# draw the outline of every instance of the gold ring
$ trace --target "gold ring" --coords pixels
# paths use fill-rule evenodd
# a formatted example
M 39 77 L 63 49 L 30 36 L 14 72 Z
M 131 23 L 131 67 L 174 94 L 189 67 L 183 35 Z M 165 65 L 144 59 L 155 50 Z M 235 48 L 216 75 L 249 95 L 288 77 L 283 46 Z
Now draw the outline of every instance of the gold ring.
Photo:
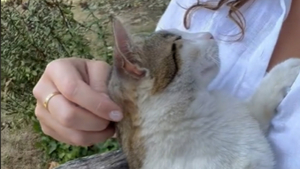
M 56 95 L 60 94 L 60 92 L 54 92 L 50 94 L 46 97 L 46 98 L 43 104 L 45 108 L 49 111 L 48 108 L 48 104 L 51 98 Z

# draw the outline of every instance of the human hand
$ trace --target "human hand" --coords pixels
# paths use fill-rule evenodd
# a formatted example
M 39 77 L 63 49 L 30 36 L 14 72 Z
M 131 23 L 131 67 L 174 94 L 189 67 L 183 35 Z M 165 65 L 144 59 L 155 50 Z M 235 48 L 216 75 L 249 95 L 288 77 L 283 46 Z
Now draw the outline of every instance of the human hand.
M 42 130 L 45 134 L 50 136 L 59 141 L 67 143 L 72 145 L 87 146 L 104 141 L 114 135 L 114 128 L 110 125 L 112 120 L 116 122 L 122 119 L 123 116 L 120 108 L 111 100 L 107 94 L 107 88 L 106 84 L 108 77 L 110 66 L 106 63 L 101 61 L 97 61 L 75 58 L 67 58 L 55 60 L 48 64 L 43 74 L 33 90 L 33 93 L 37 101 L 35 113 L 41 125 Z M 43 105 L 45 100 L 50 94 L 56 92 L 60 92 L 56 95 L 54 95 L 49 101 L 46 109 Z

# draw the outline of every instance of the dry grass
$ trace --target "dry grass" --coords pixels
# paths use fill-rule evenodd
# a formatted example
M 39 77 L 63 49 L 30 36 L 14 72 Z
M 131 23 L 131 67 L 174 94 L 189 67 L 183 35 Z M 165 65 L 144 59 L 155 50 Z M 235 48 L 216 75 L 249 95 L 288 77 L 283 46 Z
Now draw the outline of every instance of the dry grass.
M 39 151 L 36 148 L 34 144 L 36 139 L 38 139 L 36 135 L 31 130 L 30 126 L 23 126 L 22 128 L 18 129 L 11 129 L 7 128 L 1 131 L 1 168 L 4 169 L 38 169 L 43 168 L 42 166 L 44 162 L 42 159 L 43 154 Z M 2 122 L 6 119 L 1 118 Z
M 113 1 L 107 5 L 103 8 L 102 12 L 94 12 L 95 16 L 100 19 L 107 16 L 108 12 L 115 15 L 121 17 L 125 25 L 127 25 L 132 33 L 141 33 L 154 31 L 154 30 L 159 19 L 163 12 L 165 5 L 168 0 L 162 0 L 155 2 L 141 3 L 135 7 L 129 8 L 124 8 L 117 10 L 115 9 L 133 0 L 127 0 L 123 1 Z M 90 14 L 88 11 L 83 11 L 79 4 L 82 1 L 78 0 L 73 0 L 73 5 L 75 6 L 73 9 L 75 19 L 80 22 L 86 21 L 91 18 L 87 16 Z M 90 41 L 90 45 L 93 55 L 98 59 L 104 59 L 100 56 L 96 56 L 96 50 L 102 47 L 102 45 L 97 38 L 96 34 L 90 31 L 85 37 Z M 108 45 L 112 45 L 111 26 L 109 22 L 107 22 L 108 26 L 107 32 L 108 34 Z M 150 9 L 149 6 L 153 6 Z M 96 0 L 92 0 L 92 2 Z M 101 11 L 101 9 L 98 10 Z

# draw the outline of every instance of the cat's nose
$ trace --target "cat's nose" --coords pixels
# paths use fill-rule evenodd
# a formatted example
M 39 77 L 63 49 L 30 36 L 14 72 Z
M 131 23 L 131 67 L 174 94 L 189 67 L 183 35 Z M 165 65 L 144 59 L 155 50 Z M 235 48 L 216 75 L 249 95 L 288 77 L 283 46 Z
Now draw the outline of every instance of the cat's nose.
M 204 33 L 198 33 L 196 38 L 201 39 L 208 39 L 206 40 L 210 39 L 214 39 L 213 35 L 211 33 L 207 32 L 202 32 Z
M 208 32 L 203 32 L 195 33 L 185 32 L 177 30 L 172 30 L 172 32 L 176 32 L 173 34 L 181 35 L 182 39 L 186 39 L 194 41 L 194 40 L 198 41 L 196 40 L 205 40 L 214 39 L 212 34 Z

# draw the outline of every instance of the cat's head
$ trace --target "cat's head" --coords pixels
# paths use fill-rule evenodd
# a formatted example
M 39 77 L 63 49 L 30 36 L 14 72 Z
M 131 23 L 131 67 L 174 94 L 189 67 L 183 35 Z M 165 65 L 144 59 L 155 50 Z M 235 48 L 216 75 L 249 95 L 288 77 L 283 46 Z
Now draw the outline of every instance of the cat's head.
M 132 94 L 138 90 L 145 90 L 142 92 L 148 92 L 149 95 L 153 95 L 161 93 L 180 82 L 181 84 L 185 81 L 192 81 L 196 77 L 195 82 L 205 87 L 214 79 L 219 70 L 218 46 L 216 42 L 209 33 L 188 33 L 175 30 L 171 30 L 157 31 L 146 37 L 138 38 L 133 38 L 126 30 L 120 20 L 114 19 L 113 24 L 114 46 L 114 57 L 113 70 L 111 76 L 109 87 L 114 91 L 118 90 L 120 91 L 113 94 L 130 93 Z

